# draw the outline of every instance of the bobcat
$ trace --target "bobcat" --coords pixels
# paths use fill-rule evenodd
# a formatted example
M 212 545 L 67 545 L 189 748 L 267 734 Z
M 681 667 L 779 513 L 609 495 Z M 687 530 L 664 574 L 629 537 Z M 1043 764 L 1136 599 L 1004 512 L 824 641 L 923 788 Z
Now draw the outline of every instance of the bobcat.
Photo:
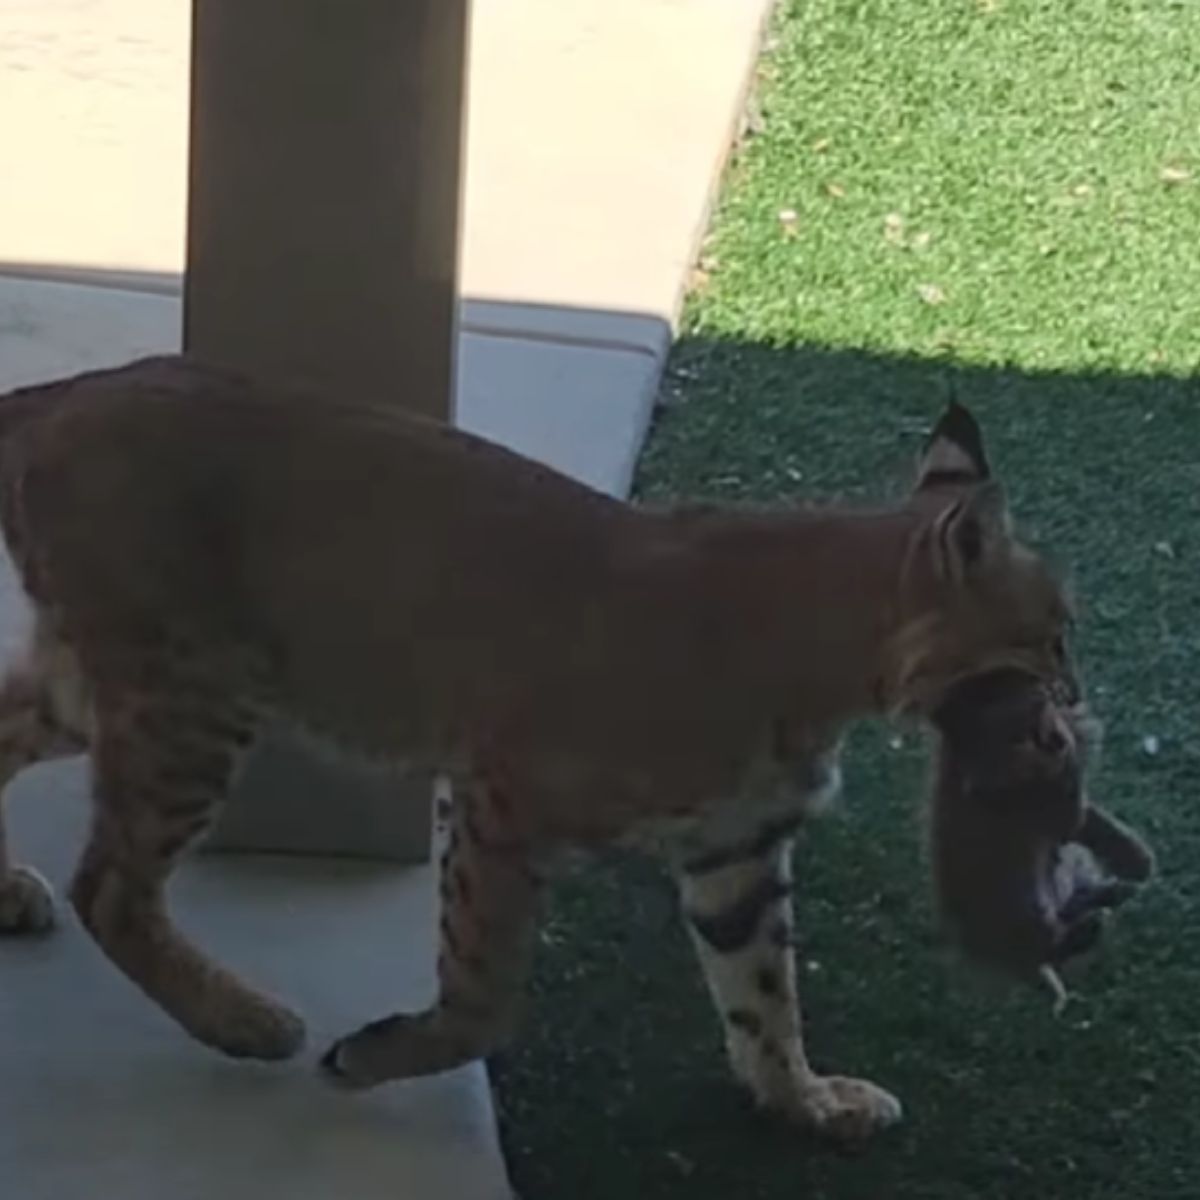
M 1015 540 L 974 419 L 953 403 L 932 432 L 910 497 L 880 511 L 647 511 L 610 499 L 527 459 L 454 429 L 386 409 L 281 389 L 176 355 L 15 392 L 0 401 L 0 522 L 36 617 L 27 652 L 0 687 L 0 784 L 33 761 L 87 751 L 93 764 L 94 822 L 70 892 L 75 912 L 112 962 L 197 1039 L 230 1055 L 279 1060 L 302 1047 L 302 1020 L 210 961 L 171 924 L 163 888 L 176 861 L 208 828 L 243 753 L 266 723 L 285 719 L 351 753 L 449 773 L 456 786 L 452 833 L 443 865 L 439 999 L 427 1012 L 388 1016 L 337 1042 L 322 1059 L 330 1078 L 353 1089 L 446 1069 L 486 1054 L 512 1034 L 531 951 L 539 888 L 555 847 L 625 839 L 662 849 L 678 879 L 684 913 L 726 1035 L 731 1068 L 759 1103 L 834 1138 L 858 1139 L 900 1118 L 898 1101 L 868 1081 L 814 1073 L 805 1056 L 792 953 L 791 844 L 798 825 L 837 790 L 839 737 L 847 722 L 873 714 L 926 716 L 958 679 L 1007 665 L 1074 686 L 1063 637 L 1071 618 L 1061 588 L 1044 561 Z M 37 873 L 0 857 L 0 922 L 11 931 L 50 924 L 50 892 Z

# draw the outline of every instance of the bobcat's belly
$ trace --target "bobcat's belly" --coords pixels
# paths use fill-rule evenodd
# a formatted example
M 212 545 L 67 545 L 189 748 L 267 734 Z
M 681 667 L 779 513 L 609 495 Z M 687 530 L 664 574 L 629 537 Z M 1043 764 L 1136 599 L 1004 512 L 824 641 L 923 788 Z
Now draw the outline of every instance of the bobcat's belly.
M 705 796 L 689 811 L 670 814 L 654 814 L 635 822 L 620 841 L 630 847 L 669 855 L 685 862 L 787 829 L 822 811 L 835 797 L 842 783 L 837 746 L 796 764 L 764 759 L 755 762 L 733 793 Z

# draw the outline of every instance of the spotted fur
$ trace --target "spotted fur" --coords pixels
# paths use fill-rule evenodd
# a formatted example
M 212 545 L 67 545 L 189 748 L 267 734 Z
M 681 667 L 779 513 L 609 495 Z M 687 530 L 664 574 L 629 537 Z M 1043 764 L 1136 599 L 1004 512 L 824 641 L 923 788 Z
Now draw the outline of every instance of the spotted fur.
M 0 519 L 37 619 L 31 647 L 0 689 L 0 780 L 38 759 L 87 749 L 93 762 L 95 818 L 70 894 L 82 922 L 112 962 L 196 1038 L 228 1054 L 273 1059 L 295 1053 L 304 1036 L 300 1018 L 209 960 L 171 922 L 164 891 L 173 866 L 210 825 L 241 757 L 268 724 L 286 721 L 340 750 L 449 773 L 456 793 L 443 872 L 439 998 L 427 1012 L 391 1015 L 338 1042 L 323 1059 L 331 1077 L 351 1088 L 446 1069 L 487 1053 L 513 1034 L 533 938 L 544 861 L 559 847 L 624 839 L 665 852 L 677 876 L 687 923 L 726 1035 L 733 1071 L 761 1103 L 831 1135 L 857 1138 L 897 1118 L 897 1101 L 868 1082 L 814 1073 L 805 1056 L 792 947 L 792 834 L 837 788 L 840 731 L 859 716 L 925 712 L 955 680 L 990 666 L 1019 665 L 1043 678 L 1065 673 L 1057 648 L 1067 612 L 1059 587 L 1041 561 L 1014 541 L 973 420 L 952 406 L 931 440 L 912 497 L 883 511 L 654 512 L 632 508 L 470 435 L 381 408 L 275 389 L 187 359 L 170 357 L 28 390 L 0 400 Z M 50 911 L 48 889 L 0 847 L 0 922 L 11 931 L 44 927 Z

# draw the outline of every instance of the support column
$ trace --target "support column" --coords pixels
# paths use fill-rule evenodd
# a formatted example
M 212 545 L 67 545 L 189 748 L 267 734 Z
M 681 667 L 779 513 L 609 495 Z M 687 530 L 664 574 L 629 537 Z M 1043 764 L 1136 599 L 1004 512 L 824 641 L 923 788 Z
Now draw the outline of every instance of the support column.
M 282 381 L 292 378 L 329 387 L 332 404 L 340 393 L 369 397 L 452 420 L 468 0 L 194 0 L 188 240 L 184 322 L 185 350 Z M 390 775 L 331 766 L 283 731 L 277 731 L 253 754 L 213 844 L 221 848 L 363 854 L 413 861 L 429 856 L 429 785 L 399 784 Z

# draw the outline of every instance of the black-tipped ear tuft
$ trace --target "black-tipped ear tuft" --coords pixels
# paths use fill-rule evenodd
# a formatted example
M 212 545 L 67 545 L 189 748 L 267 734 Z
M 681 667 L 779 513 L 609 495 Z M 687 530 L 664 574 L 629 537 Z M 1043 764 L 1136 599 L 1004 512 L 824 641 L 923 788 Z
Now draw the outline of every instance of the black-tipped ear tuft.
M 973 414 L 956 398 L 949 402 L 945 411 L 932 432 L 926 448 L 939 436 L 949 439 L 960 447 L 977 463 L 980 472 L 984 477 L 990 473 L 984 448 L 982 430 Z
M 919 467 L 917 489 L 978 483 L 989 479 L 991 474 L 980 427 L 968 409 L 956 400 L 952 400 L 931 432 L 926 442 Z

